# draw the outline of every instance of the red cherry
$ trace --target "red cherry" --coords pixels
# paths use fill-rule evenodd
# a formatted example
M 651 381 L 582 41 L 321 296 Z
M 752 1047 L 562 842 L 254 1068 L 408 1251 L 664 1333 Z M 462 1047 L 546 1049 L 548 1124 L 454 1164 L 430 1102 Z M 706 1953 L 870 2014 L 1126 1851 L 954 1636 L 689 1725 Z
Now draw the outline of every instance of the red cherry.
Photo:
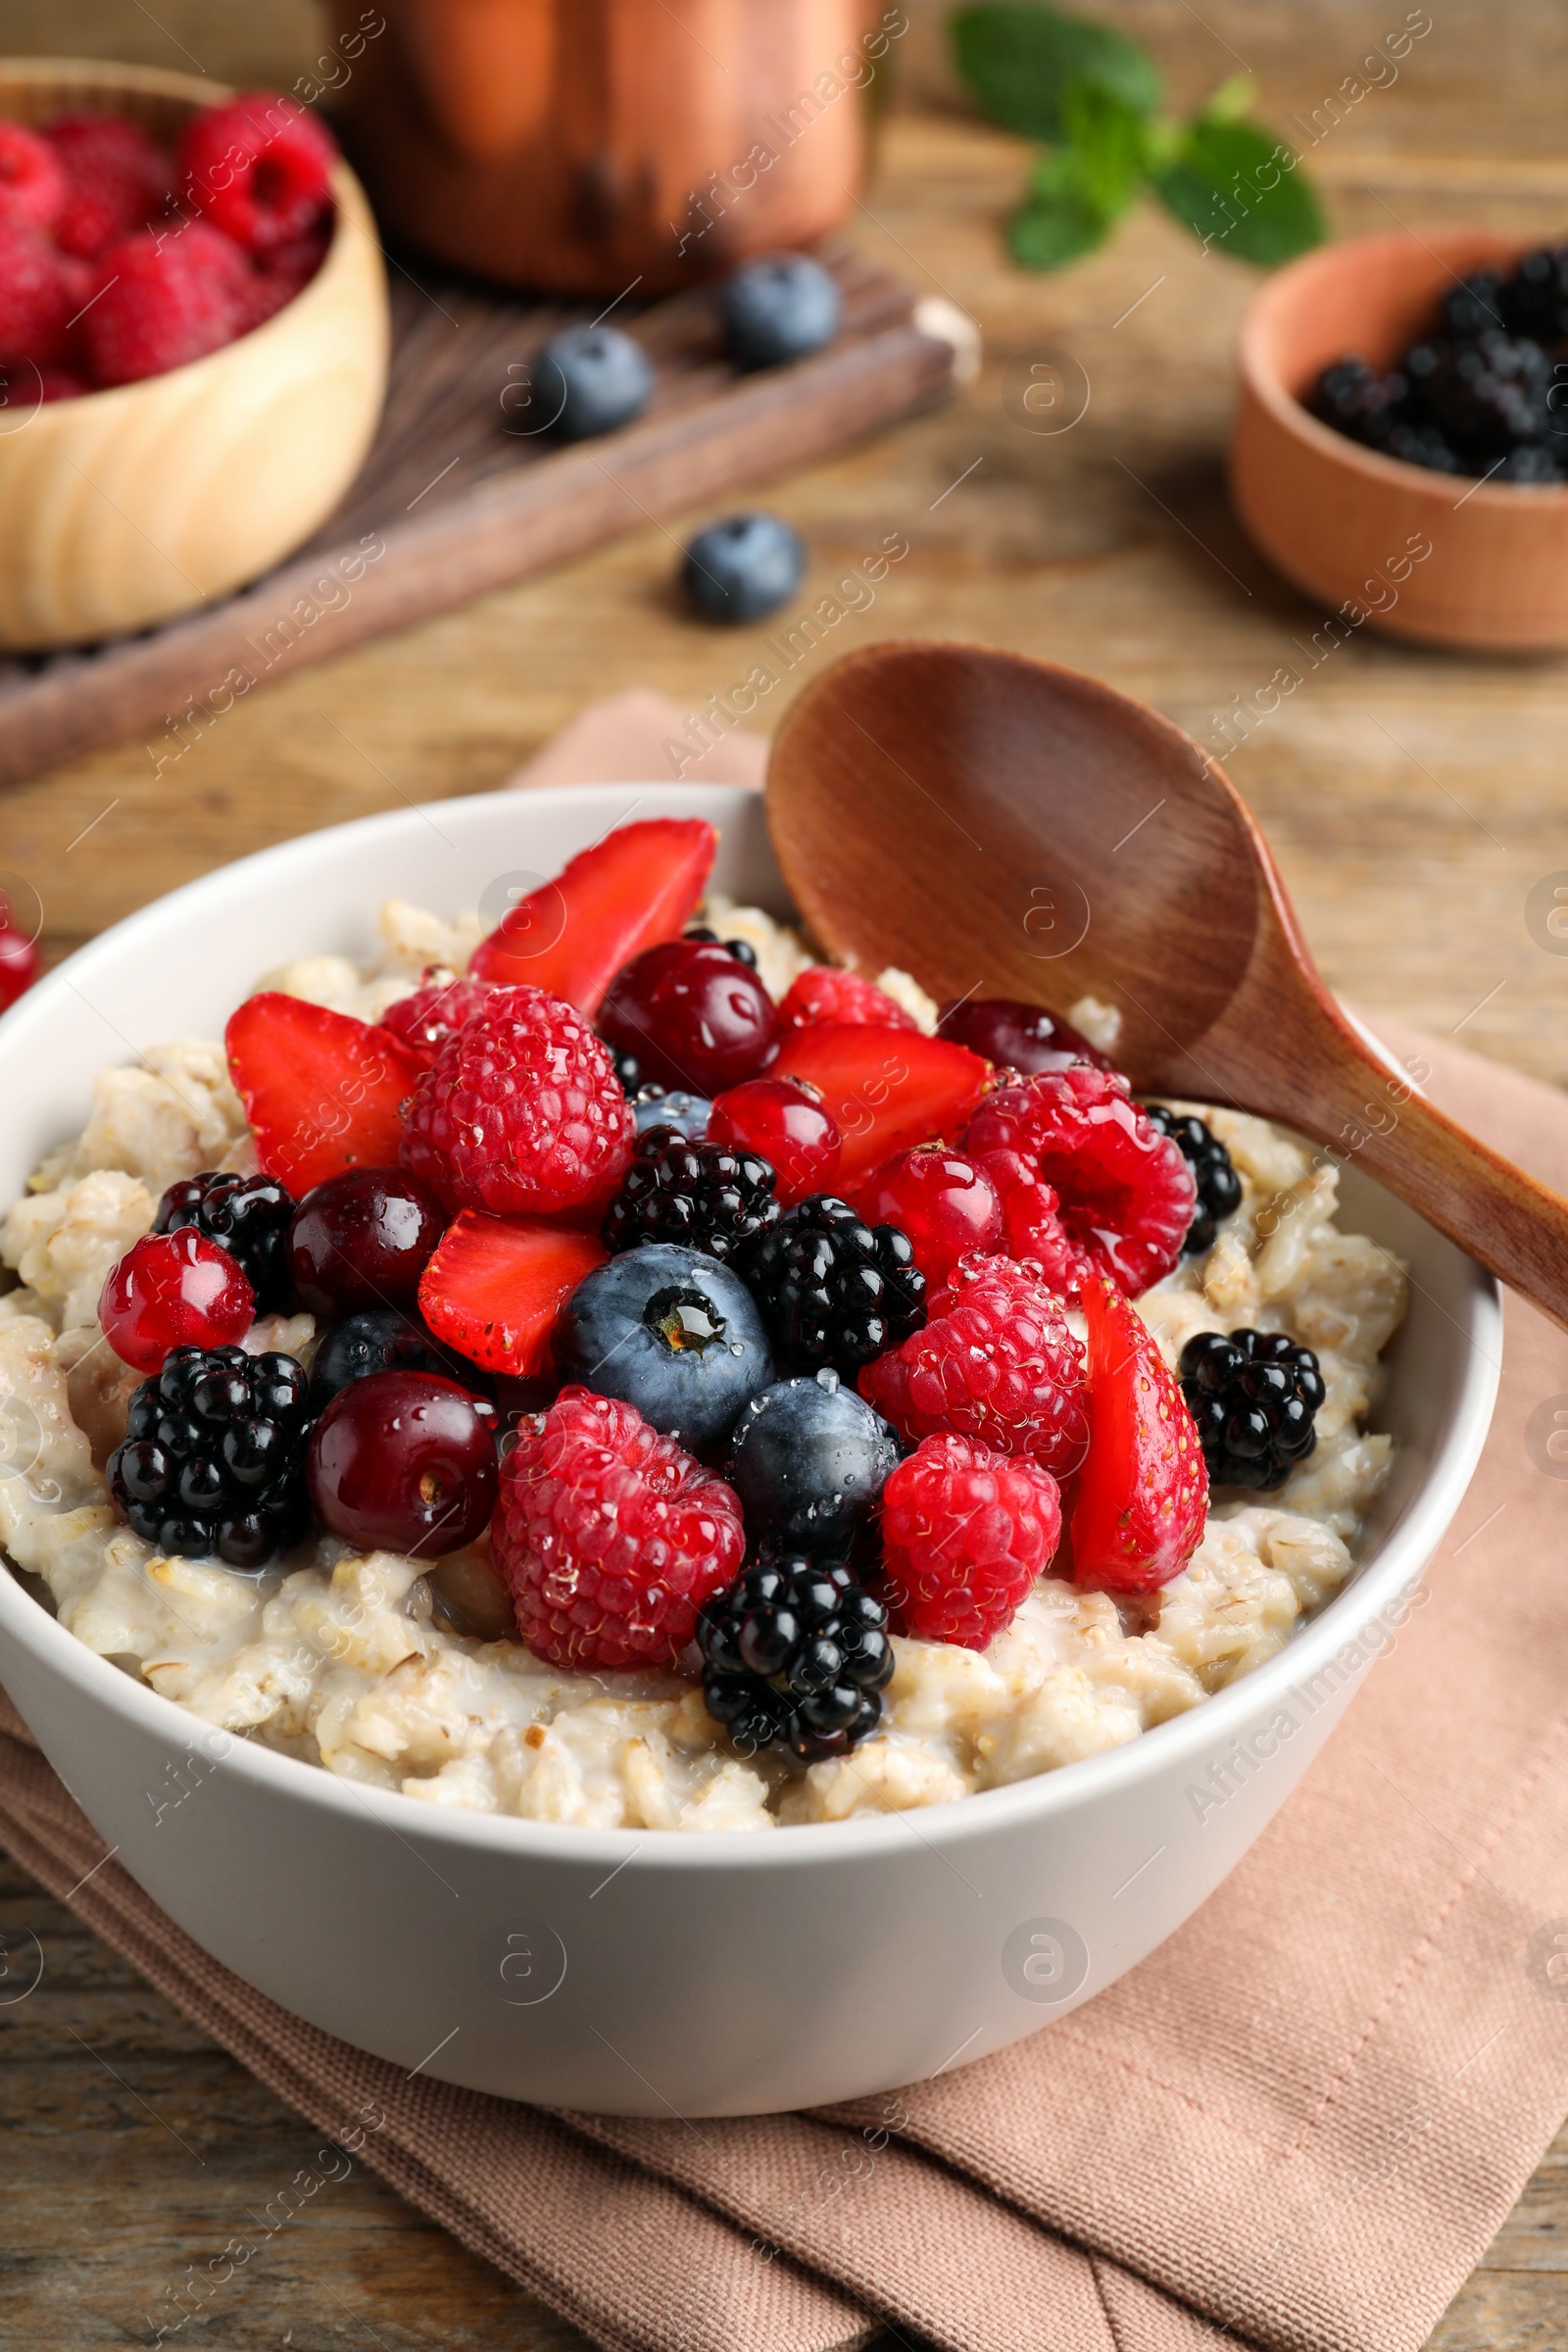
M 296 1210 L 289 1231 L 289 1259 L 300 1300 L 315 1316 L 332 1318 L 387 1307 L 411 1311 L 416 1306 L 419 1279 L 450 1219 L 434 1192 L 419 1179 L 397 1167 L 353 1168 L 315 1187 Z
M 1043 1008 L 1019 1000 L 968 1000 L 945 1009 L 937 1033 L 977 1053 L 996 1063 L 1027 1073 L 1059 1070 L 1078 1062 L 1109 1071 L 1113 1063 L 1064 1019 Z
M 106 1337 L 121 1359 L 144 1375 L 158 1372 L 172 1348 L 191 1345 L 206 1349 L 237 1343 L 252 1326 L 255 1302 L 252 1285 L 228 1251 L 190 1226 L 166 1234 L 150 1234 L 137 1241 L 110 1272 L 99 1300 L 98 1315 Z
M 39 975 L 40 959 L 36 941 L 16 925 L 14 911 L 5 896 L 0 893 L 0 1011 L 4 1011 L 33 984 Z
M 613 979 L 598 1019 L 601 1033 L 613 1049 L 636 1056 L 643 1080 L 711 1098 L 757 1075 L 775 1057 L 780 1033 L 777 1009 L 754 971 L 719 944 L 681 938 L 652 946 L 626 963 Z
M 357 1380 L 338 1392 L 316 1424 L 307 1452 L 307 1480 L 313 1506 L 328 1530 L 364 1550 L 387 1549 L 409 1557 L 435 1557 L 464 1548 L 484 1531 L 495 1505 L 498 1483 L 495 1406 L 441 1376 L 394 1369 Z
M 707 1128 L 707 1140 L 758 1152 L 774 1166 L 778 1179 L 775 1196 L 782 1205 L 789 1206 L 812 1193 L 830 1190 L 839 1170 L 841 1134 L 816 1089 L 798 1080 L 761 1078 L 746 1082 L 719 1097 L 712 1104 Z
M 905 1231 L 929 1288 L 935 1291 L 962 1255 L 997 1252 L 1003 1246 L 1004 1208 L 993 1183 L 974 1161 L 946 1144 L 932 1143 L 915 1147 L 879 1166 L 855 1193 L 853 1204 L 868 1224 L 890 1223 Z

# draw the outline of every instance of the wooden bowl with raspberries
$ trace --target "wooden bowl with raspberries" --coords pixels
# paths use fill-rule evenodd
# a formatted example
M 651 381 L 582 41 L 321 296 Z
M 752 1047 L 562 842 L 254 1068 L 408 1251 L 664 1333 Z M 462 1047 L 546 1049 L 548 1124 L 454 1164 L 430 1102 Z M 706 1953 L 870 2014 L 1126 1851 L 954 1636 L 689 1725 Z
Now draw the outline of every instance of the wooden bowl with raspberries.
M 258 577 L 306 540 L 338 504 L 369 449 L 385 391 L 389 312 L 379 244 L 366 196 L 319 119 L 293 99 L 128 65 L 0 60 L 0 649 L 25 652 L 92 642 L 160 623 Z

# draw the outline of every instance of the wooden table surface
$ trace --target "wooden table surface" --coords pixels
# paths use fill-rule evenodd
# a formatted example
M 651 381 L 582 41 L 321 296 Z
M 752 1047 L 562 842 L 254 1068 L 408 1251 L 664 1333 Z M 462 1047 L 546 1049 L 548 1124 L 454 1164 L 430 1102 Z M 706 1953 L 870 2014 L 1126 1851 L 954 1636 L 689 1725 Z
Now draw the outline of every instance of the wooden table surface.
M 996 229 L 1020 181 L 1026 150 L 965 116 L 945 85 L 936 9 L 907 0 L 914 23 L 900 55 L 904 90 L 855 230 L 868 248 L 971 314 L 986 339 L 981 378 L 954 407 L 766 492 L 811 543 L 813 595 L 894 530 L 912 552 L 830 639 L 833 652 L 905 631 L 986 639 L 1102 673 L 1211 741 L 1225 709 L 1250 697 L 1321 619 L 1253 555 L 1227 510 L 1221 481 L 1234 332 L 1255 279 L 1144 209 L 1103 254 L 1066 276 L 1029 279 L 1002 261 Z M 624 685 L 654 684 L 695 708 L 749 667 L 753 635 L 706 630 L 674 604 L 670 534 L 649 527 L 585 562 L 248 697 L 161 777 L 143 741 L 124 742 L 0 796 L 0 866 L 39 892 L 55 956 L 174 884 L 295 832 L 392 806 L 492 787 L 589 699 Z M 1533 943 L 1523 913 L 1532 883 L 1568 863 L 1568 661 L 1477 661 L 1411 651 L 1362 632 L 1325 662 L 1227 764 L 1265 826 L 1328 979 L 1369 1012 L 1392 1011 L 1557 1082 L 1568 1078 L 1567 968 Z M 46 1957 L 39 1989 L 1 2013 L 12 2207 L 0 2276 L 0 2340 L 69 2351 L 153 2339 L 145 2315 L 211 2238 L 214 2202 L 238 2218 L 309 2155 L 310 2132 L 14 1869 L 0 1873 L 0 1930 L 34 1932 Z M 1339 232 L 1482 221 L 1561 234 L 1568 189 L 1560 133 L 1568 30 L 1550 0 L 1433 0 L 1433 31 L 1310 155 Z M 206 2327 L 215 2347 L 543 2352 L 582 2340 L 358 2171 Z M 1111 12 L 1156 46 L 1184 101 L 1247 63 L 1259 74 L 1267 120 L 1307 119 L 1403 11 L 1402 1 L 1123 0 Z M 319 47 L 309 0 L 72 0 L 73 48 L 286 86 Z M 1562 2136 L 1434 2337 L 1431 2352 L 1557 2352 L 1568 2338 L 1568 2135 Z M 1007 388 L 1049 351 L 1069 353 L 1090 382 L 1088 413 L 1067 432 L 1025 430 Z M 66 38 L 58 0 L 0 0 L 0 50 L 47 52 Z M 819 651 L 781 687 L 772 715 L 825 658 Z

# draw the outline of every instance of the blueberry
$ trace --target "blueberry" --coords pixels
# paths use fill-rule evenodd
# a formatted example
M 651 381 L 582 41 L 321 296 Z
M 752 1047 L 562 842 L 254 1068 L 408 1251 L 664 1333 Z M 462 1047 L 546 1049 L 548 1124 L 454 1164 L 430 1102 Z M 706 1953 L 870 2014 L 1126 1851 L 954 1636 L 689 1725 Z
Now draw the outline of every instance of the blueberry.
M 578 326 L 553 337 L 541 351 L 534 373 L 541 422 L 552 422 L 561 438 L 571 441 L 603 435 L 635 420 L 647 404 L 654 382 L 654 369 L 639 343 L 612 326 Z
M 800 535 L 781 517 L 754 511 L 726 517 L 701 530 L 686 549 L 682 566 L 682 583 L 698 613 L 710 621 L 740 623 L 760 618 L 773 611 L 798 589 L 805 572 L 806 549 Z
M 638 1090 L 634 1109 L 637 1132 L 639 1136 L 655 1125 L 670 1125 L 692 1141 L 702 1141 L 706 1136 L 712 1103 L 708 1099 L 680 1091 L 667 1092 L 659 1084 L 650 1084 Z
M 340 1390 L 366 1376 L 392 1370 L 410 1370 L 441 1375 L 455 1380 L 471 1394 L 488 1395 L 491 1383 L 474 1364 L 442 1345 L 418 1319 L 394 1308 L 374 1308 L 348 1317 L 329 1328 L 318 1346 L 311 1368 L 310 1406 L 316 1416 Z
M 827 345 L 838 331 L 843 307 L 837 282 L 826 269 L 806 255 L 784 253 L 763 257 L 742 267 L 729 278 L 721 294 L 722 318 L 729 351 L 739 366 L 747 368 L 769 367 L 801 359 Z
M 626 1250 L 587 1277 L 570 1297 L 555 1330 L 555 1354 L 562 1378 L 629 1403 L 655 1428 L 700 1455 L 720 1446 L 749 1402 L 773 1382 L 775 1366 L 759 1307 L 740 1279 L 708 1254 L 673 1244 L 652 1244 Z
M 842 1385 L 831 1370 L 814 1376 L 787 1379 L 769 1388 L 745 1407 L 732 1438 L 726 1476 L 740 1497 L 747 1525 L 754 1537 L 774 1537 L 814 1552 L 844 1548 L 868 1516 L 901 1452 L 894 1431 L 855 1391 Z

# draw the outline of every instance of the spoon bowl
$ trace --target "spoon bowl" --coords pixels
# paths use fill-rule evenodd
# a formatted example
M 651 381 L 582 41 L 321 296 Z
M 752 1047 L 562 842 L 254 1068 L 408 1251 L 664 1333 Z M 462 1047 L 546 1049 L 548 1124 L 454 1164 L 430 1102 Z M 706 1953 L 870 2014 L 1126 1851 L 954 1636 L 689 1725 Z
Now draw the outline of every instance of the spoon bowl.
M 1023 998 L 1061 1012 L 1089 994 L 1120 1013 L 1113 1057 L 1137 1089 L 1228 1103 L 1286 1121 L 1387 1184 L 1493 1272 L 1568 1324 L 1568 1202 L 1454 1125 L 1421 1099 L 1416 1080 L 1387 1061 L 1341 1010 L 1316 970 L 1260 830 L 1225 773 L 1178 727 L 1101 682 L 1055 665 L 979 646 L 906 640 L 866 648 L 829 670 L 791 707 L 772 748 L 766 799 L 777 861 L 807 924 L 834 957 L 870 971 L 898 964 L 942 1001 L 976 995 Z

